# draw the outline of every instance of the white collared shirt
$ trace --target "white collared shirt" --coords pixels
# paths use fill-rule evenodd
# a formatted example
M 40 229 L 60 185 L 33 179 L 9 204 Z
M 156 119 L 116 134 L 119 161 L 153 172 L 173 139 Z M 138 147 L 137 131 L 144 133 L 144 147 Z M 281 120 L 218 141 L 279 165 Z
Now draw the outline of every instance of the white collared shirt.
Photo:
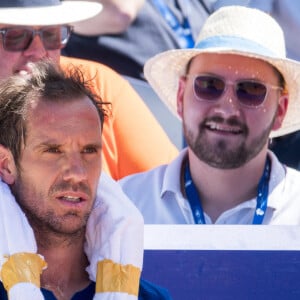
M 183 149 L 180 153 L 177 158 L 168 165 L 163 165 L 149 171 L 128 176 L 119 181 L 124 191 L 142 213 L 146 224 L 194 224 L 193 214 L 188 201 L 181 192 L 180 179 L 182 161 L 187 156 L 187 149 Z M 300 172 L 282 165 L 271 151 L 268 152 L 272 162 L 271 175 L 269 183 L 269 190 L 268 205 L 263 224 L 282 225 L 300 225 Z M 222 213 L 214 224 L 252 224 L 255 208 L 256 210 L 256 197 L 238 205 Z M 209 216 L 204 212 L 206 224 L 211 224 L 212 222 Z

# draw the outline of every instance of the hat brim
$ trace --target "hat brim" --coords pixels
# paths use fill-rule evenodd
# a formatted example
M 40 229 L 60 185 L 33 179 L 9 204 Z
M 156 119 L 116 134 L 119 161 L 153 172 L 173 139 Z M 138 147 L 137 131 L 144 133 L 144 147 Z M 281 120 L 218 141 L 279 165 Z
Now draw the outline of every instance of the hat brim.
M 171 50 L 158 54 L 147 61 L 144 67 L 144 73 L 146 78 L 157 94 L 170 110 L 174 114 L 178 117 L 176 103 L 178 85 L 179 77 L 185 74 L 187 64 L 191 59 L 199 54 L 209 53 L 224 54 L 234 54 L 263 60 L 269 63 L 279 70 L 284 77 L 289 95 L 289 102 L 287 112 L 281 128 L 275 131 L 272 131 L 270 137 L 275 137 L 284 135 L 295 131 L 300 130 L 300 91 L 298 82 L 300 82 L 300 63 L 295 60 L 274 58 L 267 56 L 259 55 L 244 51 L 239 51 L 228 48 L 221 48 L 206 48 L 205 50 L 197 49 L 181 49 Z
M 31 7 L 15 8 L 0 8 L 0 23 L 6 25 L 29 26 L 46 26 L 66 24 L 72 23 L 85 20 L 94 16 L 98 14 L 102 9 L 102 4 L 94 2 L 76 1 L 62 1 L 60 5 L 50 6 Z

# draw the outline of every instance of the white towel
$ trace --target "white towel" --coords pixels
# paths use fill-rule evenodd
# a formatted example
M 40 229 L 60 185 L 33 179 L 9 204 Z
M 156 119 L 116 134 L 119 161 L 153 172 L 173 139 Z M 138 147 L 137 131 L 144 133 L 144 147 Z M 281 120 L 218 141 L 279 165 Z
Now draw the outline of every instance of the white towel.
M 86 245 L 85 250 L 91 265 L 87 268 L 91 281 L 96 281 L 97 263 L 108 259 L 121 266 L 132 265 L 141 271 L 143 260 L 143 234 L 144 222 L 142 217 L 137 209 L 125 195 L 118 183 L 103 173 L 97 191 L 97 200 L 87 224 L 86 239 Z M 116 291 L 111 293 L 107 292 L 96 293 L 94 299 L 121 299 L 135 300 L 138 297 L 124 292 L 120 292 Z M 117 276 L 116 280 L 119 280 L 122 274 L 114 274 Z M 104 276 L 110 276 L 113 274 L 104 274 Z M 100 281 L 106 279 L 99 277 Z
M 0 212 L 1 216 L 0 221 L 1 240 L 0 247 L 0 254 L 12 254 L 20 252 L 31 252 L 36 253 L 37 249 L 36 242 L 34 236 L 33 231 L 30 226 L 25 215 L 22 211 L 11 193 L 10 188 L 6 184 L 1 181 L 0 184 Z M 0 268 L 3 262 L 0 256 Z
M 143 259 L 143 218 L 139 212 L 122 191 L 118 183 L 106 175 L 102 173 L 97 192 L 97 196 L 95 204 L 87 225 L 86 241 L 85 250 L 90 262 L 90 266 L 87 269 L 91 280 L 95 281 L 104 279 L 101 274 L 97 279 L 97 268 L 98 262 L 104 262 L 111 261 L 113 265 L 128 270 L 127 266 L 133 266 L 133 269 L 141 271 Z M 7 185 L 0 181 L 0 271 L 6 256 L 17 253 L 26 252 L 36 253 L 36 244 L 32 230 L 25 216 L 15 201 Z M 9 290 L 9 300 L 44 299 L 39 289 L 34 285 L 30 283 L 17 283 Z M 123 285 L 120 290 L 114 290 L 115 284 L 113 281 L 112 286 L 112 290 L 99 292 L 95 294 L 94 299 L 109 300 L 134 300 L 138 298 L 135 294 L 127 293 Z
M 0 257 L 0 270 L 2 269 L 2 265 L 6 262 L 8 256 L 18 253 L 36 253 L 37 247 L 32 229 L 29 224 L 25 215 L 16 202 L 8 186 L 0 180 Z M 33 299 L 40 300 L 44 299 L 39 287 L 29 282 L 22 285 L 22 292 L 20 292 L 19 284 L 16 284 L 9 290 L 8 295 L 10 300 L 31 300 Z

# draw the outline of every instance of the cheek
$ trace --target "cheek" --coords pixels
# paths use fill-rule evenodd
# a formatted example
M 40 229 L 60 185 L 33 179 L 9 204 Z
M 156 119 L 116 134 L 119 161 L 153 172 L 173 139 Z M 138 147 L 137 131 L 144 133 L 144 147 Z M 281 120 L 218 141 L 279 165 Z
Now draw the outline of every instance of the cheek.
M 212 110 L 214 106 L 210 102 L 198 100 L 195 98 L 194 93 L 191 89 L 186 89 L 184 96 L 183 107 L 183 115 L 187 118 L 191 120 L 195 120 L 200 119 L 204 116 L 210 113 L 210 110 Z
M 100 176 L 102 169 L 102 153 L 100 150 L 99 153 L 95 154 L 86 154 L 82 155 L 81 159 L 82 159 L 80 164 L 84 171 L 86 175 L 86 180 L 88 181 L 92 188 L 97 187 Z
M 207 107 L 203 104 L 205 103 L 196 102 L 195 100 L 192 100 L 184 102 L 182 120 L 186 129 L 193 131 L 197 131 L 199 130 L 199 126 L 207 115 Z
M 49 50 L 51 51 L 48 50 L 48 58 L 56 64 L 58 64 L 60 60 L 60 50 L 51 50 L 53 51 Z
M 101 158 L 97 160 L 90 164 L 87 170 L 90 182 L 97 188 L 97 187 L 102 170 L 102 162 Z M 96 166 L 98 167 L 95 167 Z
M 4 51 L 3 49 L 1 50 L 0 51 L 0 79 L 2 79 L 7 78 L 7 77 L 12 75 L 18 68 L 18 64 L 20 56 L 20 55 L 18 52 L 14 53 L 15 52 L 10 52 Z
M 41 206 L 42 202 L 40 201 L 47 193 L 49 189 L 48 187 L 45 187 L 46 179 L 40 174 L 34 174 L 31 172 L 26 172 L 22 171 L 19 175 L 17 179 L 13 189 L 15 194 L 21 203 L 28 207 L 33 207 L 37 205 Z
M 47 184 L 49 185 L 55 181 L 57 177 L 59 168 L 58 164 L 54 161 L 47 161 L 41 160 L 31 155 L 24 151 L 23 154 L 20 166 L 21 166 L 22 174 L 25 174 L 21 177 L 26 177 L 28 181 L 29 181 L 40 189 L 43 189 Z
M 257 131 L 263 130 L 270 126 L 273 122 L 276 114 L 276 107 L 272 105 L 272 106 L 267 105 L 269 106 L 265 106 L 258 109 L 253 109 L 253 111 L 249 111 L 246 115 L 247 120 L 246 121 L 248 125 L 249 128 L 253 128 L 255 132 Z

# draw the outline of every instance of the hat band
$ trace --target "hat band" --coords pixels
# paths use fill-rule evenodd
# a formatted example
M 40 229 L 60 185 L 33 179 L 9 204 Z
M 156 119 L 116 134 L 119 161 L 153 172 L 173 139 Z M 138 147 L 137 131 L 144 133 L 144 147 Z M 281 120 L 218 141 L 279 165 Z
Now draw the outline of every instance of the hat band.
M 60 5 L 62 1 L 58 0 L 42 0 L 44 1 L 38 0 L 2 0 L 0 3 L 0 8 L 11 8 L 30 7 L 36 7 L 51 6 Z
M 227 48 L 235 51 L 239 51 L 248 53 L 252 53 L 255 55 L 259 55 L 273 57 L 278 57 L 278 55 L 269 49 L 264 47 L 261 45 L 252 41 L 238 37 L 234 36 L 217 36 L 215 37 L 210 37 L 203 40 L 196 44 L 194 48 L 197 49 L 223 48 Z M 217 49 L 212 49 L 215 51 Z

